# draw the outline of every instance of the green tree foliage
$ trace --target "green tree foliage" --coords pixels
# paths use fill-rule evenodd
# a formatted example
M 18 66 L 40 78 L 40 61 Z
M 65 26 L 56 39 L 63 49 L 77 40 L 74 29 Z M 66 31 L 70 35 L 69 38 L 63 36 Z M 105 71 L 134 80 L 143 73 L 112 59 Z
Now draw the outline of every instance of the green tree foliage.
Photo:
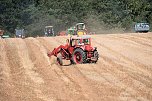
M 0 0 L 0 27 L 13 34 L 16 27 L 27 29 L 26 30 L 30 37 L 31 36 L 42 35 L 44 27 L 48 25 L 53 25 L 56 33 L 62 30 L 64 30 L 78 22 L 85 22 L 88 26 L 91 30 L 91 27 L 93 31 L 101 29 L 103 30 L 119 28 L 123 30 L 124 31 L 131 31 L 133 28 L 133 24 L 136 22 L 147 22 L 151 24 L 152 24 L 152 0 Z

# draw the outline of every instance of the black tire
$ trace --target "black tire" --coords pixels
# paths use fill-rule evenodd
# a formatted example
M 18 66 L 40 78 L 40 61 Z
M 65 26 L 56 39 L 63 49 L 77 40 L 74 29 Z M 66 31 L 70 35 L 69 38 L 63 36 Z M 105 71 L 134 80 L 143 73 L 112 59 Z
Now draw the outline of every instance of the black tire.
M 63 64 L 62 57 L 60 56 L 58 57 L 57 58 L 57 63 L 62 66 Z
M 82 49 L 78 48 L 76 49 L 75 49 L 72 55 L 72 63 L 75 64 L 79 64 L 86 63 L 86 54 Z
M 96 59 L 94 62 L 95 63 L 98 61 L 99 55 L 96 49 L 93 54 Z

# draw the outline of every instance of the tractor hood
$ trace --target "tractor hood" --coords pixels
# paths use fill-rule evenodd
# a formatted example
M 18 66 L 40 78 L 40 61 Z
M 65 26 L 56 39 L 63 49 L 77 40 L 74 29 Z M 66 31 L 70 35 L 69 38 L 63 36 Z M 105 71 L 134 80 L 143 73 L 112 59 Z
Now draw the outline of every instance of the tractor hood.
M 94 48 L 89 45 L 87 45 L 84 47 L 86 51 L 94 51 L 95 48 Z

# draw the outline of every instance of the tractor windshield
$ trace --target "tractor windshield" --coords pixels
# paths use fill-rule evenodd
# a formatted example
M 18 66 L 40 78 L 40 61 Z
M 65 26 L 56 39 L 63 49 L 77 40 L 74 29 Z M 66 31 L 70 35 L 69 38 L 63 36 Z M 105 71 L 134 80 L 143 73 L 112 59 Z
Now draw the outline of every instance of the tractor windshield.
M 90 44 L 90 40 L 88 39 L 72 39 L 72 46 L 79 45 L 89 45 Z
M 77 26 L 78 31 L 79 30 L 83 30 L 84 28 L 84 24 L 80 24 L 78 25 Z
M 46 26 L 44 30 L 44 32 L 45 36 L 53 36 L 54 34 L 53 26 Z
M 90 43 L 89 39 L 83 39 L 83 43 L 86 45 L 90 44 Z
M 72 42 L 72 46 L 79 45 L 84 45 L 84 43 L 79 39 L 73 39 Z

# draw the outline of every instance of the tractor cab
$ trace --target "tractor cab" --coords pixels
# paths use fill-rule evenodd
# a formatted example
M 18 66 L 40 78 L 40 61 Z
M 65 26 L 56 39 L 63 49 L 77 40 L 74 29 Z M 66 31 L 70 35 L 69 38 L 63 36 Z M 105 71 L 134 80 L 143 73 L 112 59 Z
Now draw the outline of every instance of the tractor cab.
M 77 30 L 84 30 L 85 28 L 85 24 L 83 23 L 77 23 L 76 26 Z
M 81 37 L 72 37 L 71 40 L 71 46 L 78 46 L 87 45 L 91 45 L 91 37 L 89 36 L 83 36 Z
M 77 23 L 76 26 L 76 32 L 78 36 L 85 35 L 87 34 L 86 27 L 85 29 L 85 24 L 83 23 Z
M 54 36 L 54 33 L 53 26 L 46 26 L 44 30 L 45 37 L 46 36 Z
M 78 35 L 79 36 L 88 34 L 87 33 L 87 31 L 84 23 L 77 23 L 74 27 L 70 27 L 67 31 L 67 35 L 71 36 L 74 35 Z

